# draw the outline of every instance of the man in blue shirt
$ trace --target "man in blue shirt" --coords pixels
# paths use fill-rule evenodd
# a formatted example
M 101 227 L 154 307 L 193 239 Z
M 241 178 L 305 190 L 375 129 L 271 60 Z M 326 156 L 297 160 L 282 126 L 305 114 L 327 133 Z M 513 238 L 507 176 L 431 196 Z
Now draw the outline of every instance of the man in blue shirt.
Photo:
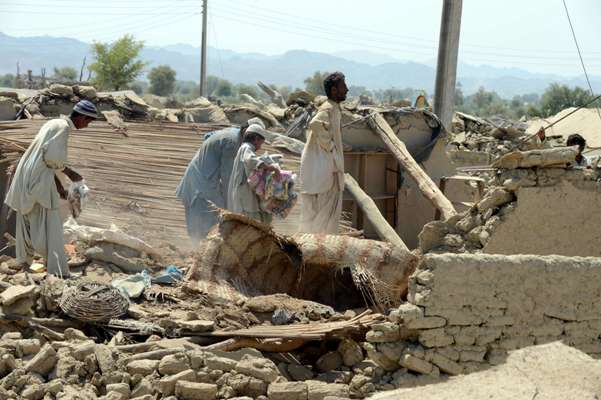
M 208 136 L 194 157 L 190 162 L 176 191 L 176 195 L 183 203 L 185 208 L 187 229 L 189 236 L 196 243 L 205 238 L 211 227 L 218 223 L 216 208 L 225 208 L 227 200 L 229 179 L 232 172 L 234 159 L 241 144 L 244 133 L 249 124 L 259 124 L 264 127 L 263 122 L 258 118 L 252 118 L 244 126 L 223 129 Z

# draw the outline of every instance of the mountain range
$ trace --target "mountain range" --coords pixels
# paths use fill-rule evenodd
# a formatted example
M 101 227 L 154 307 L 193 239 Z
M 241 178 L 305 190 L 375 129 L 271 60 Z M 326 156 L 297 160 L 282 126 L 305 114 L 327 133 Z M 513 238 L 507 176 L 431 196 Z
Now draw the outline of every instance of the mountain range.
M 207 57 L 207 73 L 238 83 L 255 84 L 258 80 L 272 84 L 302 87 L 304 79 L 317 71 L 344 71 L 348 84 L 368 87 L 372 89 L 383 89 L 393 87 L 422 89 L 429 93 L 433 92 L 435 76 L 435 66 L 426 64 L 401 60 L 367 50 L 347 51 L 329 54 L 304 50 L 291 50 L 279 55 L 266 55 L 252 52 L 244 53 L 209 47 Z M 13 37 L 0 32 L 0 74 L 15 73 L 18 61 L 22 74 L 30 68 L 36 75 L 43 68 L 50 72 L 55 67 L 70 66 L 79 69 L 85 56 L 89 65 L 92 59 L 91 44 L 70 38 L 45 36 L 37 37 Z M 542 93 L 550 83 L 556 82 L 585 87 L 586 82 L 583 76 L 569 77 L 536 73 L 517 68 L 498 68 L 493 66 L 460 64 L 458 68 L 458 79 L 465 94 L 473 93 L 481 86 L 494 91 L 507 98 L 520 94 Z M 166 63 L 175 70 L 179 80 L 198 80 L 200 65 L 200 49 L 187 44 L 175 44 L 161 47 L 147 46 L 141 51 L 141 58 L 149 63 L 148 69 Z M 601 85 L 601 76 L 595 76 L 590 78 L 594 87 Z

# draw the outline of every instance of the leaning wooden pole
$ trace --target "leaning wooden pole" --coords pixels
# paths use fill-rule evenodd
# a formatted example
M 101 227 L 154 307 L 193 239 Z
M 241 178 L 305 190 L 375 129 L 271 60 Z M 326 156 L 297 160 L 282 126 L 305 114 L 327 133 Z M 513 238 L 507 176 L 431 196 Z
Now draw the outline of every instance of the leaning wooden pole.
M 345 186 L 348 191 L 354 198 L 366 217 L 375 229 L 380 239 L 390 243 L 395 246 L 403 249 L 409 251 L 408 248 L 396 232 L 382 215 L 372 198 L 367 195 L 352 176 L 347 173 L 345 176 Z
M 371 127 L 380 137 L 385 144 L 409 175 L 416 181 L 421 192 L 441 213 L 445 220 L 456 214 L 456 211 L 451 203 L 444 195 L 436 185 L 413 158 L 402 141 L 396 135 L 384 118 L 380 113 L 374 113 L 368 120 Z

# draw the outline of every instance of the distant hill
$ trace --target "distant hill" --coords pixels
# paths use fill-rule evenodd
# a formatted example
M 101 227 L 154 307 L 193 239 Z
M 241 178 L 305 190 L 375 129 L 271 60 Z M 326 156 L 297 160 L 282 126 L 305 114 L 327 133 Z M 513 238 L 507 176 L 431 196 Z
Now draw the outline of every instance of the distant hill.
M 303 87 L 303 80 L 317 70 L 324 71 L 340 70 L 346 74 L 348 83 L 376 89 L 393 87 L 423 89 L 432 94 L 436 69 L 425 64 L 397 60 L 388 56 L 368 51 L 349 51 L 330 54 L 300 50 L 291 50 L 281 55 L 271 56 L 255 53 L 242 53 L 208 47 L 208 74 L 219 76 L 235 83 L 255 84 L 258 80 L 279 85 Z M 43 66 L 50 74 L 54 67 L 71 66 L 78 70 L 85 55 L 91 63 L 90 44 L 69 38 L 44 36 L 40 37 L 13 37 L 0 33 L 0 74 L 15 73 L 17 61 L 23 73 L 30 68 L 37 75 Z M 458 80 L 462 85 L 465 94 L 473 93 L 481 86 L 497 92 L 504 97 L 534 92 L 541 93 L 552 81 L 585 87 L 586 83 L 582 77 L 569 78 L 543 74 L 538 74 L 515 68 L 501 68 L 460 64 Z M 186 44 L 176 44 L 162 47 L 145 47 L 142 52 L 142 58 L 150 63 L 150 67 L 168 63 L 176 72 L 179 80 L 198 80 L 200 66 L 199 59 L 200 49 Z M 593 86 L 601 86 L 601 77 L 593 77 Z

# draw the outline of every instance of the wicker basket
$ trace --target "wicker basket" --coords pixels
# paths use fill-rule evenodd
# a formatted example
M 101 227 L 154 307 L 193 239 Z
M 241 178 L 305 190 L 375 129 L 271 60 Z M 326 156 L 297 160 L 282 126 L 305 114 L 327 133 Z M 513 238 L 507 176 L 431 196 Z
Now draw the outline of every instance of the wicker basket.
M 123 315 L 127 312 L 129 305 L 129 300 L 117 289 L 109 285 L 92 282 L 85 282 L 65 290 L 61 298 L 59 305 L 62 311 L 69 316 L 75 319 L 86 322 L 106 322 L 113 318 L 117 318 Z

